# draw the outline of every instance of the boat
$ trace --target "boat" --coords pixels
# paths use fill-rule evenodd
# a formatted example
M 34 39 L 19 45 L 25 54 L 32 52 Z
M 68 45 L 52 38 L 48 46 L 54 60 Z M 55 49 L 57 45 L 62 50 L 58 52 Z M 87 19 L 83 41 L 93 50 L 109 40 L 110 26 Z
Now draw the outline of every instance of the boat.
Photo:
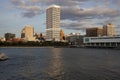
M 8 59 L 8 58 L 4 53 L 0 53 L 0 61 L 3 61 Z

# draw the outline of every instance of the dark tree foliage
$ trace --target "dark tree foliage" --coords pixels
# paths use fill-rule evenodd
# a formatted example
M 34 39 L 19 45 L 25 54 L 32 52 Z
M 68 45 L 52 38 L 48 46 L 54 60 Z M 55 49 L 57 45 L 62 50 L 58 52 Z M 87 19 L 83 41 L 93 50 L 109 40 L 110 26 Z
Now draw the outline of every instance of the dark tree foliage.
M 55 47 L 53 46 L 58 47 L 66 46 L 70 45 L 66 42 L 59 42 L 47 41 L 41 42 L 43 41 L 39 42 L 27 41 L 29 42 L 0 42 L 0 46 L 2 47 L 3 45 L 3 47 L 10 46 L 18 46 L 18 47 L 20 46 L 25 47 L 30 47 L 28 46 L 33 47 L 35 47 L 33 46 L 38 47 L 51 46 Z

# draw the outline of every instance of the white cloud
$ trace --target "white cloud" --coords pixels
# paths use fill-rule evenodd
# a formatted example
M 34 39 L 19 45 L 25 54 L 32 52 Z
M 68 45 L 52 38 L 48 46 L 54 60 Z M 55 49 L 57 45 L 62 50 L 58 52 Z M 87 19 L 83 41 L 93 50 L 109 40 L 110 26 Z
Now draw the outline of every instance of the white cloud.
M 18 0 L 20 1 L 16 0 L 12 0 L 11 2 L 14 4 L 16 8 L 22 10 L 22 15 L 23 17 L 27 17 L 30 18 L 40 14 L 42 11 L 41 7 L 37 5 L 28 5 L 27 2 L 26 2 L 23 0 Z
M 68 29 L 77 30 L 84 30 L 89 27 L 95 27 L 91 25 L 93 24 L 92 20 L 86 19 L 81 19 L 80 21 L 76 20 L 72 21 L 74 20 L 62 20 L 61 23 L 61 27 Z
M 78 7 L 69 7 L 65 8 L 67 7 L 63 8 L 62 13 L 63 13 L 62 18 L 76 19 L 83 17 L 87 17 L 85 18 L 89 17 L 94 18 L 101 17 L 105 18 L 103 17 L 116 17 L 120 15 L 119 11 L 118 11 L 114 9 L 109 8 L 105 6 L 98 6 L 90 8 L 81 8 L 77 6 Z
M 25 17 L 31 18 L 37 15 L 40 15 L 41 12 L 46 10 L 44 9 L 50 5 L 54 4 L 62 6 L 61 7 L 61 26 L 68 29 L 77 29 L 75 30 L 85 29 L 87 27 L 92 27 L 109 22 L 113 22 L 113 23 L 117 20 L 116 18 L 120 16 L 120 11 L 119 7 L 115 8 L 113 6 L 114 3 L 115 6 L 115 4 L 118 5 L 120 4 L 120 0 L 113 0 L 113 1 L 113 5 L 109 0 L 99 0 L 99 1 L 97 0 L 11 0 L 11 1 L 17 9 L 23 10 L 22 11 L 22 16 Z M 88 4 L 85 6 L 91 5 L 90 7 L 84 7 L 82 6 L 81 8 L 81 5 L 83 5 L 87 3 L 88 3 L 91 2 L 92 4 Z M 96 3 L 99 3 L 100 1 L 100 4 L 99 4 Z M 98 5 L 95 5 L 93 4 L 96 4 Z M 93 5 L 94 5 L 95 6 L 91 6 Z

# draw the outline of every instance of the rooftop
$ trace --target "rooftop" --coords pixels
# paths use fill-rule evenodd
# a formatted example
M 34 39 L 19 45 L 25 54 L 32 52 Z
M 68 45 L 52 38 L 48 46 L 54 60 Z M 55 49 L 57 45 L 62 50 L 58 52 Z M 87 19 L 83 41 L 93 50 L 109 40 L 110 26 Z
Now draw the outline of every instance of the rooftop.
M 31 25 L 25 25 L 25 27 L 34 27 Z
M 51 6 L 47 7 L 47 9 L 50 8 L 54 7 L 59 8 L 61 7 L 58 5 L 49 5 Z

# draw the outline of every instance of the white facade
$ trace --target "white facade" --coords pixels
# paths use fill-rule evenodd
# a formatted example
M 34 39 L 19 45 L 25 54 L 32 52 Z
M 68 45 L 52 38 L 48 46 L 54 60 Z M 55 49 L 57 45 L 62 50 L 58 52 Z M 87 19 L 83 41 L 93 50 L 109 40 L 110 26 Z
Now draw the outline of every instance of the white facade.
M 49 41 L 54 41 L 52 40 L 56 41 L 60 41 L 60 29 L 58 28 L 54 28 L 50 29 L 46 29 L 46 40 Z
M 107 36 L 105 37 L 84 37 L 84 42 L 85 46 L 99 47 L 120 47 L 120 36 L 109 37 Z
M 60 6 L 54 5 L 50 6 L 49 6 L 46 11 L 46 40 L 49 41 L 54 41 L 52 40 L 56 41 L 60 41 Z
M 84 37 L 84 43 L 101 43 L 114 42 L 120 42 L 120 36 L 115 36 L 117 37 Z

